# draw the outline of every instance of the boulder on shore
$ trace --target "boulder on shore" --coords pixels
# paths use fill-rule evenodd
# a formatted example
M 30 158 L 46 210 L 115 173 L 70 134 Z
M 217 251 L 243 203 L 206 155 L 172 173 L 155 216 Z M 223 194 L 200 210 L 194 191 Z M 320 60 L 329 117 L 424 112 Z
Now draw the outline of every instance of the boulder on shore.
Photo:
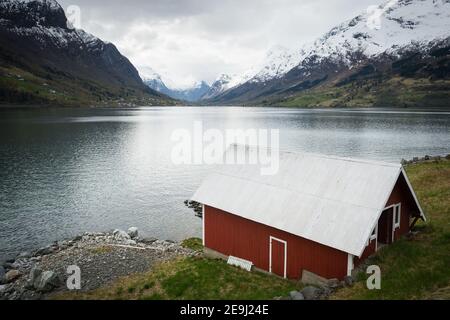
M 302 275 L 301 282 L 306 285 L 318 286 L 321 287 L 327 285 L 328 281 L 327 279 L 318 275 L 307 270 L 303 270 Z
M 115 231 L 114 229 L 113 235 L 115 240 L 123 241 L 127 240 L 131 240 L 131 238 L 128 234 L 128 233 L 122 230 L 120 230 L 116 229 Z
M 30 252 L 24 251 L 26 252 L 21 252 L 16 258 L 16 260 L 22 259 L 26 259 L 31 258 L 32 254 Z
M 318 300 L 322 292 L 319 288 L 311 286 L 306 286 L 301 292 L 305 299 L 306 300 Z
M 35 267 L 30 274 L 30 279 L 29 284 L 38 292 L 44 293 L 49 292 L 61 285 L 61 281 L 57 274 L 53 271 L 49 271 L 41 272 L 43 271 Z
M 129 235 L 131 239 L 134 239 L 138 237 L 138 228 L 134 227 L 130 227 L 128 230 L 127 234 Z
M 290 291 L 290 298 L 293 300 L 297 300 L 297 301 L 301 300 L 305 300 L 305 298 L 301 292 L 296 291 L 292 291 L 291 293 Z
M 351 276 L 347 276 L 344 278 L 344 282 L 346 286 L 352 287 L 354 285 L 354 281 L 355 282 L 353 277 Z
M 159 240 L 158 239 L 153 237 L 146 237 L 148 238 L 144 238 L 140 240 L 140 242 L 145 244 L 150 245 L 154 244 L 154 243 Z
M 9 283 L 13 282 L 18 279 L 21 275 L 20 271 L 18 270 L 12 269 L 7 272 L 5 276 L 6 282 Z

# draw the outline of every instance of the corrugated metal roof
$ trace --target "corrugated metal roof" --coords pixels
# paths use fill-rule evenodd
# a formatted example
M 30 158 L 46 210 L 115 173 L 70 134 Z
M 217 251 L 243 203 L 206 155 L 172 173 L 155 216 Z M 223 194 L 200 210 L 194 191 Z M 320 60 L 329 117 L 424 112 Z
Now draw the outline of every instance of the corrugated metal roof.
M 261 175 L 261 167 L 257 165 L 224 165 L 216 172 L 207 177 L 195 194 L 193 200 L 225 211 L 305 238 L 360 257 L 400 175 L 403 171 L 401 165 L 379 162 L 325 156 L 321 155 L 280 152 L 278 173 L 272 176 Z M 259 152 L 259 148 L 234 145 L 227 150 L 225 157 Z

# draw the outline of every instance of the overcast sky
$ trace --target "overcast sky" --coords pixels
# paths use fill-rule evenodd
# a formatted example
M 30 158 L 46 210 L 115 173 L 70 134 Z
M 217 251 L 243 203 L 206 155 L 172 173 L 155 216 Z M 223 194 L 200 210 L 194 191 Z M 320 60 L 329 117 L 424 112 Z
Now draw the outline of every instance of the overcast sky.
M 103 39 L 114 43 L 118 48 L 138 69 L 144 66 L 149 66 L 180 87 L 187 86 L 197 81 L 204 80 L 210 83 L 222 73 L 242 73 L 263 59 L 267 50 L 274 45 L 297 46 L 304 42 L 313 40 L 334 26 L 363 12 L 370 5 L 379 4 L 381 0 L 125 0 L 96 1 L 92 0 L 58 0 L 64 9 L 71 5 L 78 5 L 81 10 L 81 28 Z

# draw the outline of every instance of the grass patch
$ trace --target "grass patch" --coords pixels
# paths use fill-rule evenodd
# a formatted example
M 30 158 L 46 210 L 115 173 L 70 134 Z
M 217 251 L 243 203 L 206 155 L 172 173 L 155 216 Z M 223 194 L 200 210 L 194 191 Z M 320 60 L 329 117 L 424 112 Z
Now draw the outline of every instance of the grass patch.
M 17 67 L 0 65 L 0 105 L 53 105 L 70 107 L 85 106 L 115 106 L 124 103 L 129 103 L 145 105 L 172 105 L 177 103 L 171 99 L 150 95 L 139 89 L 135 88 L 111 86 L 110 85 L 86 79 L 80 79 L 66 76 L 56 73 L 40 71 L 39 67 L 35 66 L 29 71 Z
M 249 272 L 227 265 L 225 261 L 194 257 L 177 259 L 162 263 L 156 267 L 153 271 L 124 278 L 107 287 L 85 293 L 65 293 L 55 297 L 57 299 L 80 299 L 121 300 L 163 300 L 167 299 L 184 300 L 198 299 L 205 300 L 227 299 L 236 300 L 265 300 L 280 296 L 286 296 L 291 291 L 299 288 L 297 283 L 287 280 L 257 272 Z
M 87 249 L 92 253 L 97 255 L 106 254 L 112 251 L 113 250 L 112 247 L 108 246 L 100 246 L 96 247 Z
M 450 180 L 450 161 L 442 161 L 410 165 L 406 168 L 410 179 L 427 216 L 428 222 L 419 224 L 417 228 L 420 232 L 414 239 L 403 239 L 379 252 L 373 259 L 373 264 L 379 265 L 382 271 L 382 290 L 369 291 L 365 286 L 367 276 L 363 273 L 357 277 L 359 281 L 355 287 L 340 290 L 332 297 L 336 299 L 409 299 L 450 298 Z
M 203 243 L 202 239 L 196 238 L 191 238 L 183 241 L 181 245 L 183 246 L 181 247 L 187 248 L 192 250 L 197 251 L 203 250 Z
M 296 93 L 289 97 L 277 96 L 267 98 L 262 104 L 271 106 L 284 107 L 313 108 L 321 107 L 325 108 L 344 107 L 421 107 L 425 106 L 432 107 L 442 107 L 447 106 L 450 95 L 450 82 L 446 80 L 433 81 L 426 79 L 412 79 L 393 76 L 382 80 L 374 79 L 367 79 L 340 86 L 333 84 L 329 84 L 317 87 Z

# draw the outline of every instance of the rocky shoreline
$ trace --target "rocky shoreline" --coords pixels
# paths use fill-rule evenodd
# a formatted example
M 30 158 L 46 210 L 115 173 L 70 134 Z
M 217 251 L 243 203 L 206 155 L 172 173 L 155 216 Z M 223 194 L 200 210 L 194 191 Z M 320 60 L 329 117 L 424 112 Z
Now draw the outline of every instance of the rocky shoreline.
M 155 238 L 140 238 L 137 229 L 132 227 L 126 232 L 122 230 L 115 230 L 111 232 L 85 233 L 74 238 L 56 242 L 50 245 L 31 252 L 24 252 L 0 265 L 0 300 L 26 300 L 49 299 L 54 295 L 69 290 L 66 283 L 71 274 L 70 267 L 76 266 L 80 269 L 81 291 L 87 291 L 99 288 L 118 279 L 132 274 L 149 271 L 155 264 L 181 256 L 191 256 L 200 255 L 201 253 L 182 247 L 180 243 L 167 240 L 159 240 Z

